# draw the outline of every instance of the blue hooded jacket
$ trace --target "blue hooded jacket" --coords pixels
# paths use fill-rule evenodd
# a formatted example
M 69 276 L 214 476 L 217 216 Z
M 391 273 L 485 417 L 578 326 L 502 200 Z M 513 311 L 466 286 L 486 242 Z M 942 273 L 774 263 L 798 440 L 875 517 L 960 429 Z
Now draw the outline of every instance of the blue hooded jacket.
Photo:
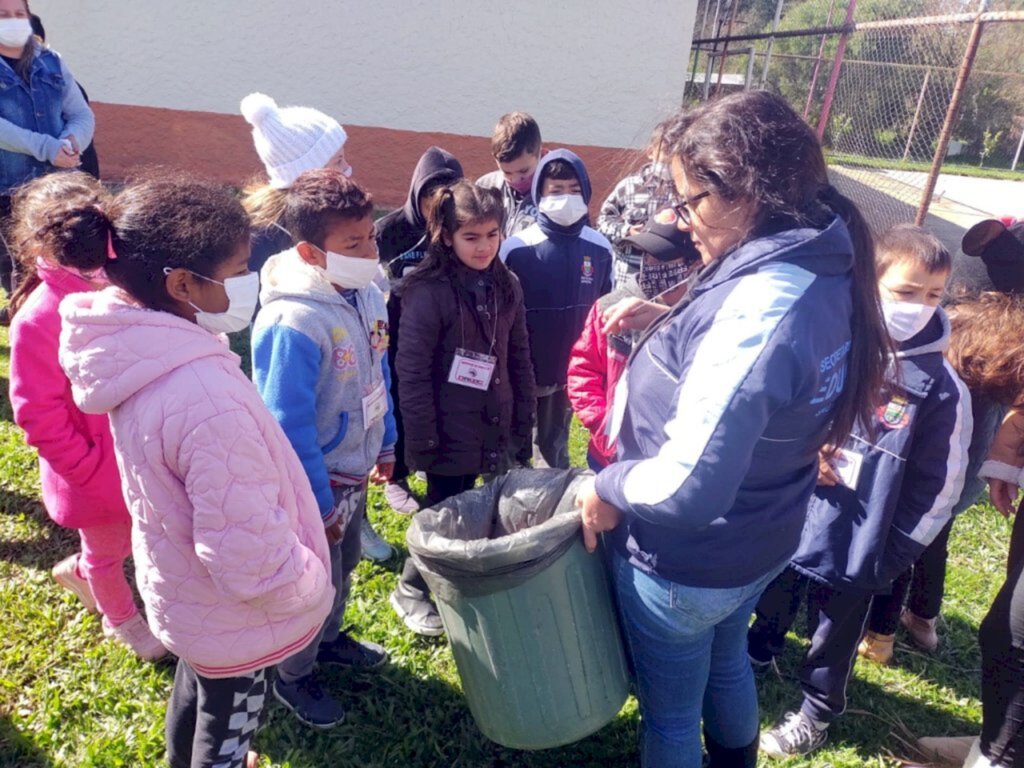
M 843 452 L 857 452 L 863 459 L 855 487 L 817 485 L 810 502 L 800 545 L 791 563 L 799 572 L 835 588 L 866 593 L 887 592 L 893 580 L 913 564 L 949 520 L 963 488 L 972 429 L 971 399 L 967 389 L 943 356 L 949 342 L 949 322 L 941 308 L 923 330 L 903 344 L 897 356 L 899 379 L 890 381 L 884 403 L 878 406 L 873 438 L 858 426 L 843 447 Z
M 596 476 L 597 495 L 624 512 L 622 523 L 611 533 L 611 543 L 637 567 L 681 584 L 712 589 L 746 586 L 789 560 L 797 547 L 817 472 L 817 457 L 845 382 L 851 341 L 853 249 L 845 223 L 834 216 L 824 229 L 794 228 L 748 241 L 703 269 L 686 299 L 675 306 L 636 349 L 615 393 L 610 429 L 613 438 L 622 410 L 618 460 Z
M 523 290 L 530 340 L 531 354 L 538 388 L 566 385 L 570 350 L 580 335 L 591 307 L 598 298 L 611 290 L 611 245 L 605 237 L 587 225 L 587 216 L 567 227 L 555 223 L 539 212 L 536 223 L 503 242 L 499 256 L 518 277 Z M 570 150 L 559 149 L 550 152 L 541 159 L 534 177 L 533 199 L 539 201 L 545 166 L 556 160 L 564 160 L 572 165 L 579 179 L 583 199 L 589 205 L 592 185 L 582 160 Z

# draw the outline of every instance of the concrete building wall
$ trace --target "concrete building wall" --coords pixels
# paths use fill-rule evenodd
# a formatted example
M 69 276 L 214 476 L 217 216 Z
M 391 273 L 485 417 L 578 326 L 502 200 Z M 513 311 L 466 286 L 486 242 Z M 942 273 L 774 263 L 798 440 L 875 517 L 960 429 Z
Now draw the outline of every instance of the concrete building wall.
M 87 4 L 34 0 L 32 9 L 44 19 L 50 44 L 64 55 L 77 79 L 88 89 L 100 121 L 97 144 L 106 174 L 122 175 L 141 163 L 176 165 L 238 183 L 260 169 L 237 104 L 249 91 L 262 90 L 282 104 L 310 105 L 337 117 L 351 134 L 349 153 L 358 177 L 385 203 L 399 203 L 415 159 L 429 144 L 438 143 L 459 155 L 471 174 L 492 169 L 487 140 L 498 115 L 518 108 L 536 116 L 548 145 L 580 146 L 602 193 L 633 157 L 612 150 L 642 146 L 653 124 L 680 102 L 697 0 L 520 0 L 516 2 L 411 0 L 91 0 Z

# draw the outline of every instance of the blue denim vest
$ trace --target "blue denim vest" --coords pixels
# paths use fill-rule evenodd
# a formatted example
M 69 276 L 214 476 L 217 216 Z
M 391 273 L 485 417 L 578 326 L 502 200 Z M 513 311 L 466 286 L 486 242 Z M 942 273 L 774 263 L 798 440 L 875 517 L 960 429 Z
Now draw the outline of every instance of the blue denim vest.
M 29 82 L 25 82 L 6 62 L 0 60 L 0 116 L 18 126 L 34 132 L 59 137 L 63 129 L 62 99 L 66 84 L 59 57 L 50 50 L 37 48 L 31 67 Z M 38 160 L 31 155 L 0 149 L 0 194 L 6 193 L 16 186 L 52 170 L 49 163 Z

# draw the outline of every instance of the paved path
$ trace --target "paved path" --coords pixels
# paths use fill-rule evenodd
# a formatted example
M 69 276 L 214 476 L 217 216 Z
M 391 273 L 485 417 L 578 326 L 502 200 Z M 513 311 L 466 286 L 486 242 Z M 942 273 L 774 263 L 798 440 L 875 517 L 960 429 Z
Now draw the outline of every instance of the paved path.
M 959 250 L 961 238 L 968 228 L 980 220 L 1008 215 L 1024 218 L 1024 182 L 986 179 L 940 174 L 925 225 L 953 252 Z M 834 185 L 857 203 L 876 231 L 881 231 L 896 223 L 913 221 L 927 175 L 919 172 L 876 170 L 831 165 L 830 170 Z

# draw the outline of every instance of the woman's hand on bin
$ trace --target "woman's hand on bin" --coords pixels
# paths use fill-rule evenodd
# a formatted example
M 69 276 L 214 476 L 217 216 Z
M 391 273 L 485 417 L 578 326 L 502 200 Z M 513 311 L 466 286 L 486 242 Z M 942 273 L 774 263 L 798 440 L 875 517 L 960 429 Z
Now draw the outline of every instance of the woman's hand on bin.
M 622 515 L 620 510 L 604 501 L 596 494 L 595 482 L 592 478 L 581 489 L 577 495 L 576 506 L 581 509 L 584 543 L 588 552 L 594 552 L 597 547 L 598 539 L 598 534 L 614 529 L 618 524 Z

